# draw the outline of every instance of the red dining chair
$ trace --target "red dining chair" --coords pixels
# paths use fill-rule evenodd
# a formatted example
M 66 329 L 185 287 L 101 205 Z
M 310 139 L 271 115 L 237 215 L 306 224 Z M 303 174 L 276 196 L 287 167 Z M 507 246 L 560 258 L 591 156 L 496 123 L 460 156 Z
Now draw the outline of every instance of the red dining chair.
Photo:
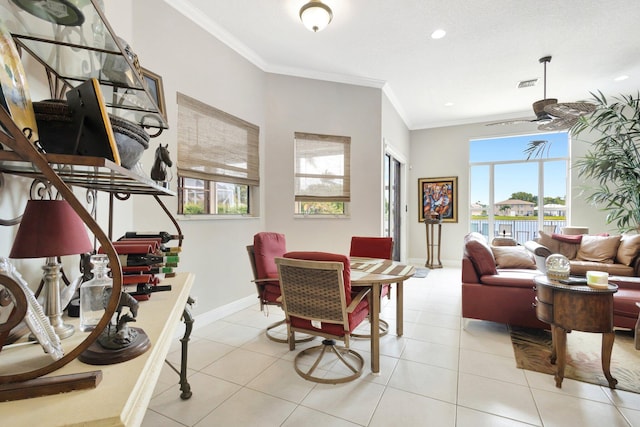
M 390 237 L 369 237 L 353 236 L 351 240 L 350 253 L 350 257 L 360 257 L 386 259 L 392 259 L 393 249 L 393 239 Z M 387 296 L 389 300 L 391 297 L 391 284 L 384 284 L 381 288 L 381 297 Z M 381 335 L 385 335 L 388 331 L 389 327 L 388 323 L 380 318 L 380 329 Z M 371 335 L 365 334 L 354 334 L 353 336 L 360 338 L 367 338 Z
M 305 349 L 297 354 L 294 360 L 294 368 L 301 377 L 314 382 L 332 384 L 343 383 L 357 378 L 361 375 L 365 360 L 360 354 L 349 348 L 349 339 L 354 329 L 368 316 L 369 306 L 367 294 L 371 291 L 367 288 L 356 294 L 352 294 L 350 278 L 350 261 L 348 256 L 321 252 L 289 252 L 282 258 L 276 258 L 279 274 L 282 293 L 282 303 L 286 318 L 290 351 L 295 349 L 295 332 L 324 337 L 321 345 Z M 334 371 L 324 372 L 318 376 L 313 374 L 320 365 L 324 357 L 332 354 L 348 369 L 348 375 L 333 376 Z M 309 366 L 305 359 L 316 355 L 316 359 Z M 336 340 L 343 340 L 344 346 L 336 346 Z
M 246 247 L 249 257 L 260 304 L 260 308 L 268 317 L 268 306 L 282 306 L 279 280 L 277 267 L 274 261 L 276 257 L 282 257 L 286 252 L 286 240 L 283 234 L 272 232 L 261 232 L 254 235 L 254 244 Z M 279 338 L 273 333 L 273 329 L 285 324 L 285 320 L 281 320 L 270 325 L 266 328 L 265 335 L 274 342 L 284 343 L 288 342 L 287 339 Z M 314 337 L 303 337 L 298 342 L 312 340 Z

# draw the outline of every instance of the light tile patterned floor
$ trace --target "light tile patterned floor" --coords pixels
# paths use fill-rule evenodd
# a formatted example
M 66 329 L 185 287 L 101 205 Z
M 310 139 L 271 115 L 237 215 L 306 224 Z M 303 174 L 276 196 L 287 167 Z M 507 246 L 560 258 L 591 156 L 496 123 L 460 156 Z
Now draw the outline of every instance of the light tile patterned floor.
M 272 342 L 264 336 L 263 327 L 283 317 L 282 312 L 272 308 L 269 317 L 265 317 L 256 306 L 195 330 L 191 341 L 189 364 L 193 397 L 186 401 L 180 401 L 176 375 L 168 367 L 163 370 L 143 423 L 143 427 L 210 426 L 385 426 L 447 426 L 470 427 L 495 426 L 640 426 L 640 395 L 565 379 L 562 389 L 556 389 L 552 376 L 516 369 L 508 331 L 504 325 L 488 322 L 460 319 L 460 269 L 447 268 L 431 271 L 426 279 L 410 279 L 405 285 L 405 336 L 395 337 L 395 299 L 383 300 L 382 317 L 389 322 L 392 333 L 381 339 L 381 374 L 373 375 L 369 369 L 369 340 L 355 339 L 351 346 L 364 356 L 367 365 L 361 379 L 342 385 L 322 385 L 303 380 L 293 371 L 292 358 L 305 345 L 298 345 L 294 352 L 288 352 L 288 345 Z M 168 358 L 177 362 L 180 354 L 176 345 Z

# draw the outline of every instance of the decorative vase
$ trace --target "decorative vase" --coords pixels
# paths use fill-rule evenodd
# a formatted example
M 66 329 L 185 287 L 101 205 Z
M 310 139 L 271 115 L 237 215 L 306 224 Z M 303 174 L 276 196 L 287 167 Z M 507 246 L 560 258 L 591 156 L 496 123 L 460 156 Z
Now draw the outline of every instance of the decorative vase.
M 556 281 L 561 280 L 565 280 L 569 278 L 570 270 L 570 265 L 569 260 L 566 256 L 559 254 L 553 254 L 548 256 L 545 263 L 547 279 Z

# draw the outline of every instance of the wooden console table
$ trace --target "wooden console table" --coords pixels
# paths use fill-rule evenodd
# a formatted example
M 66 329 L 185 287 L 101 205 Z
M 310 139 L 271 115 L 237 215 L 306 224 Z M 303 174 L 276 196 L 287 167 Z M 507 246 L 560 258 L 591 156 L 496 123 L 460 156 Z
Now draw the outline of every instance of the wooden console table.
M 545 275 L 535 276 L 536 292 L 536 314 L 539 320 L 551 324 L 553 347 L 551 357 L 551 363 L 556 365 L 556 372 L 555 377 L 556 387 L 561 388 L 566 364 L 566 334 L 572 330 L 577 330 L 587 332 L 602 333 L 602 368 L 610 388 L 614 389 L 618 381 L 610 374 L 610 361 L 615 335 L 613 331 L 613 295 L 618 289 L 617 285 L 609 285 L 602 289 L 595 289 L 585 285 L 565 285 L 555 281 L 549 281 Z
M 178 273 L 175 277 L 164 279 L 162 283 L 172 285 L 172 291 L 154 293 L 151 299 L 141 302 L 135 326 L 143 329 L 151 341 L 151 348 L 141 355 L 129 361 L 117 364 L 96 366 L 83 363 L 76 359 L 48 376 L 52 376 L 102 370 L 102 380 L 95 389 L 81 390 L 55 395 L 0 403 L 0 424 L 8 426 L 139 426 L 144 418 L 145 413 L 180 319 L 184 316 L 186 322 L 185 308 L 194 279 L 194 275 L 190 273 Z M 8 352 L 4 349 L 0 358 L 0 369 L 6 369 L 14 359 L 24 358 L 24 349 Z M 82 340 L 82 333 L 76 329 L 75 335 L 63 341 L 65 345 L 71 345 Z M 25 351 L 42 353 L 42 348 L 36 344 Z M 183 356 L 186 356 L 185 346 L 183 341 Z M 191 325 L 187 324 L 188 331 Z

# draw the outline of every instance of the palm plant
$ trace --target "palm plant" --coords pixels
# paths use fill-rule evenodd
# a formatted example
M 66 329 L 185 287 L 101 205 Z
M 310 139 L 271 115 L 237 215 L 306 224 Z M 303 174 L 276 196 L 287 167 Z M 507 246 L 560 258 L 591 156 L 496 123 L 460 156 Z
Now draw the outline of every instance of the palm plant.
M 622 95 L 614 98 L 614 102 L 609 103 L 603 93 L 592 94 L 596 108 L 593 113 L 580 117 L 570 130 L 571 134 L 576 137 L 586 132 L 592 135 L 595 139 L 589 142 L 590 148 L 583 158 L 576 160 L 574 167 L 578 168 L 578 176 L 594 183 L 593 187 L 587 189 L 587 201 L 602 206 L 607 213 L 607 223 L 614 223 L 620 232 L 637 230 L 640 224 L 640 92 L 634 96 Z M 548 148 L 547 141 L 530 141 L 526 151 L 528 158 L 542 155 Z

